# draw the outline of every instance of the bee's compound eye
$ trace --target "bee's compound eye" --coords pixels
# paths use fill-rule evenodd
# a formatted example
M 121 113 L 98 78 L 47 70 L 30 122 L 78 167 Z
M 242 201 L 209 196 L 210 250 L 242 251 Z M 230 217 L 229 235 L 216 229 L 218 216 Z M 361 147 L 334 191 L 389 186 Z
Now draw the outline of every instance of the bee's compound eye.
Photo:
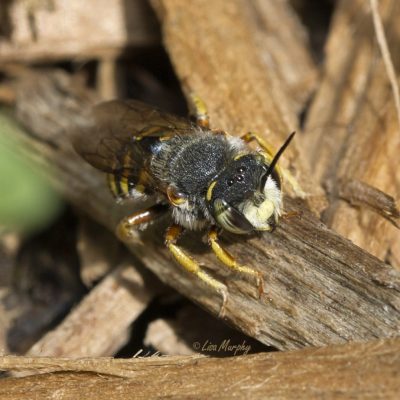
M 167 196 L 170 203 L 176 206 L 180 205 L 186 202 L 187 198 L 185 194 L 181 192 L 173 185 L 169 185 L 167 189 Z

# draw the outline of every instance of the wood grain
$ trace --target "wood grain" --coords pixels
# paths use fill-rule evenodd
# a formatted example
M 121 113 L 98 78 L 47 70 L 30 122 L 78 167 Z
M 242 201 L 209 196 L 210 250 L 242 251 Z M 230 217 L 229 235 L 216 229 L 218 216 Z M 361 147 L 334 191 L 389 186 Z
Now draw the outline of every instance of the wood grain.
M 384 261 L 390 251 L 395 253 L 393 259 L 399 258 L 398 249 L 395 245 L 400 239 L 400 231 L 367 207 L 359 206 L 355 207 L 340 196 L 342 182 L 352 180 L 366 183 L 398 199 L 400 195 L 400 180 L 397 173 L 393 173 L 399 169 L 400 135 L 392 91 L 377 43 L 368 2 L 359 0 L 351 2 L 345 1 L 339 2 L 332 23 L 326 48 L 326 58 L 321 84 L 311 105 L 305 128 L 304 143 L 314 175 L 321 184 L 326 186 L 330 194 L 330 205 L 324 214 L 324 221 L 333 229 Z M 400 14 L 400 5 L 397 1 L 385 0 L 379 2 L 379 7 L 397 74 L 399 74 L 400 54 L 398 45 L 400 32 L 398 21 Z
M 20 378 L 3 378 L 0 387 L 0 398 L 10 400 L 20 399 L 28 393 L 32 399 L 80 399 L 95 398 L 100 400 L 113 398 L 136 399 L 158 398 L 229 399 L 233 398 L 272 399 L 312 399 L 316 398 L 333 399 L 397 399 L 400 388 L 400 339 L 393 339 L 326 347 L 322 349 L 309 349 L 297 351 L 260 354 L 225 358 L 209 358 L 200 356 L 180 357 L 154 357 L 139 359 L 115 359 L 103 358 L 74 360 L 58 358 L 0 357 L 0 370 L 11 371 L 24 371 L 29 370 L 36 375 Z

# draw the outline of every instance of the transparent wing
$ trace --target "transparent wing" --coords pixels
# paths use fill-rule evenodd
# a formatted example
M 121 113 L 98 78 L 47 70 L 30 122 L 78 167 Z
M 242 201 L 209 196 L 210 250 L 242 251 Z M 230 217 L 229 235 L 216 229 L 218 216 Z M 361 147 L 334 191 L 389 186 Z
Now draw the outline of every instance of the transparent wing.
M 76 151 L 90 164 L 100 170 L 110 173 L 119 173 L 123 170 L 133 174 L 143 167 L 143 161 L 149 154 L 149 144 L 160 139 L 165 139 L 178 135 L 184 135 L 192 132 L 197 127 L 189 120 L 169 114 L 135 100 L 114 100 L 98 104 L 92 109 L 90 115 L 77 125 L 71 135 L 71 140 Z

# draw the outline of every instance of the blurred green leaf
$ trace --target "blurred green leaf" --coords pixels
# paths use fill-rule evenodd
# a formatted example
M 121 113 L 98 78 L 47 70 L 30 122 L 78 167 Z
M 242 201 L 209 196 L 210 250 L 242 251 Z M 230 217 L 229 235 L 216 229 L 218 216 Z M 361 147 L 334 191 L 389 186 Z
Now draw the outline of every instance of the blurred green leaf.
M 41 229 L 48 225 L 59 213 L 62 207 L 62 200 L 52 189 L 37 165 L 23 157 L 22 153 L 18 144 L 14 139 L 16 135 L 21 129 L 4 111 L 0 110 L 0 224 L 3 228 L 27 232 Z

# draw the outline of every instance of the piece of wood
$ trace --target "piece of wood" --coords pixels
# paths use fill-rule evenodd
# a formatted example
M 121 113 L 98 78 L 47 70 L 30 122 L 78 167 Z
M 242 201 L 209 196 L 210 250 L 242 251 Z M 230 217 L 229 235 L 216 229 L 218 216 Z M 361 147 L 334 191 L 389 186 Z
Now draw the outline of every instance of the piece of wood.
M 264 64 L 265 72 L 271 76 L 270 84 L 278 84 L 275 94 L 283 90 L 282 101 L 289 104 L 290 108 L 298 114 L 303 110 L 308 99 L 317 84 L 318 71 L 311 55 L 306 29 L 301 23 L 298 16 L 288 1 L 271 0 L 267 2 L 262 0 L 255 0 L 250 2 L 241 3 L 239 7 L 248 12 L 248 18 L 254 23 L 248 23 L 248 27 L 253 29 L 257 51 Z
M 291 218 L 283 219 L 274 233 L 246 238 L 225 235 L 224 241 L 230 252 L 238 256 L 240 261 L 261 271 L 265 280 L 265 294 L 259 300 L 255 283 L 228 273 L 200 242 L 199 234 L 188 235 L 190 240 L 182 240 L 183 246 L 228 285 L 229 295 L 226 310 L 226 320 L 235 327 L 266 344 L 282 349 L 291 349 L 311 345 L 324 345 L 352 340 L 363 340 L 400 335 L 400 273 L 328 229 L 309 211 L 302 201 L 286 198 L 286 211 L 300 213 Z M 85 110 L 95 98 L 86 91 L 76 85 L 64 74 L 46 72 L 21 81 L 17 104 L 19 119 L 30 131 L 20 131 L 19 140 L 26 145 L 26 156 L 35 159 L 57 174 L 53 182 L 69 201 L 112 230 L 126 210 L 116 204 L 106 189 L 103 176 L 87 164 L 74 153 L 66 136 L 66 131 L 74 121 L 84 117 Z M 201 284 L 173 261 L 163 245 L 162 231 L 166 225 L 161 223 L 142 233 L 138 233 L 137 242 L 129 246 L 135 255 L 163 281 L 215 314 L 220 311 L 221 299 L 217 293 Z
M 141 314 L 148 304 L 157 293 L 157 285 L 153 282 L 149 286 L 150 273 L 144 274 L 139 272 L 140 268 L 131 262 L 122 264 L 106 277 L 74 308 L 57 328 L 48 333 L 36 343 L 27 353 L 32 356 L 80 357 L 111 356 L 122 346 L 127 338 L 127 332 L 132 322 Z
M 385 67 L 378 47 L 368 1 L 339 1 L 332 23 L 326 48 L 326 60 L 321 84 L 312 103 L 305 126 L 304 143 L 313 173 L 321 184 L 327 186 L 330 193 L 330 205 L 324 214 L 324 221 L 335 230 L 369 252 L 384 260 L 387 258 L 389 252 L 399 252 L 395 244 L 400 240 L 400 231 L 378 214 L 359 204 L 356 209 L 350 201 L 344 201 L 342 184 L 351 180 L 363 182 L 377 188 L 396 199 L 400 198 L 400 179 L 398 174 L 400 147 L 400 135 L 393 94 Z M 389 46 L 398 74 L 400 65 L 399 34 L 400 3 L 395 0 L 381 0 L 379 10 L 385 24 L 385 29 L 389 42 Z M 392 260 L 400 258 L 400 254 L 394 254 Z M 381 209 L 386 206 L 382 202 Z
M 143 0 L 132 0 L 128 1 L 118 0 L 93 0 L 88 2 L 57 0 L 30 0 L 28 1 L 14 1 L 10 4 L 0 4 L 4 12 L 8 17 L 11 28 L 8 37 L 0 37 L 0 63 L 13 62 L 44 62 L 64 60 L 68 58 L 84 60 L 120 55 L 127 47 L 141 47 L 159 43 L 159 33 L 156 20 L 148 4 Z
M 13 371 L 29 370 L 36 375 L 20 378 L 3 378 L 0 387 L 0 398 L 10 400 L 20 399 L 29 392 L 30 398 L 51 399 L 58 398 L 75 400 L 91 398 L 102 399 L 118 398 L 131 399 L 166 398 L 192 398 L 229 399 L 233 398 L 270 399 L 307 399 L 316 398 L 339 399 L 347 398 L 358 399 L 397 399 L 400 389 L 400 339 L 392 339 L 361 343 L 353 343 L 342 346 L 333 346 L 321 349 L 310 349 L 288 352 L 269 353 L 223 358 L 208 358 L 200 356 L 178 357 L 154 357 L 139 359 L 111 359 L 105 358 L 72 360 L 59 358 L 0 357 L 0 370 Z

